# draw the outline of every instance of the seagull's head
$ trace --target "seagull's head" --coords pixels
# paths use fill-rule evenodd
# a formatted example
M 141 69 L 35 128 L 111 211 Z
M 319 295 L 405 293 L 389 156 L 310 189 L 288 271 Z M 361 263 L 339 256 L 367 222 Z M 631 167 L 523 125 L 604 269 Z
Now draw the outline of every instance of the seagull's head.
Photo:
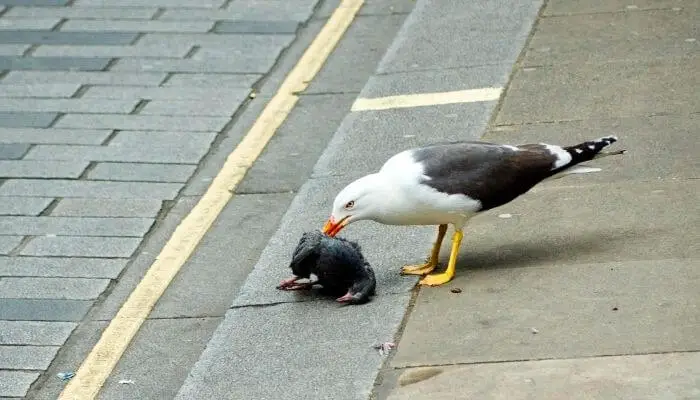
M 361 220 L 368 220 L 375 219 L 379 214 L 383 188 L 380 176 L 376 174 L 371 174 L 358 179 L 348 185 L 338 193 L 334 201 L 331 214 L 323 228 L 323 232 L 331 236 L 337 235 L 344 227 L 353 222 Z

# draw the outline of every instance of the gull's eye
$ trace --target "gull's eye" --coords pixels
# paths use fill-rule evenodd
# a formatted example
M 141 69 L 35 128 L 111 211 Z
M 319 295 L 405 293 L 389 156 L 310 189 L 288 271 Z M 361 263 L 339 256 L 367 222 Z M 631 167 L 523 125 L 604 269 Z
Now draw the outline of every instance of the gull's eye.
M 353 201 L 349 201 L 344 207 L 344 208 L 349 210 L 350 209 L 354 206 L 355 202 Z

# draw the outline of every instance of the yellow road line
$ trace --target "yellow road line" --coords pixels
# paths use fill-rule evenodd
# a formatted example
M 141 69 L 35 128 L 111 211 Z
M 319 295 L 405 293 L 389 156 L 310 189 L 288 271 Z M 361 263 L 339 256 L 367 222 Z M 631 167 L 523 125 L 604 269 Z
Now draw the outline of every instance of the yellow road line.
M 376 98 L 360 98 L 355 101 L 352 107 L 352 111 L 387 110 L 385 109 L 405 108 L 448 104 L 490 101 L 498 100 L 503 88 L 481 88 L 475 89 L 446 92 L 409 94 Z
M 343 0 L 292 70 L 244 138 L 228 157 L 223 167 L 199 202 L 178 226 L 154 262 L 105 330 L 100 339 L 61 393 L 58 400 L 86 400 L 95 398 L 110 373 L 162 294 L 192 253 L 220 212 L 232 197 L 233 191 L 291 111 L 298 100 L 297 94 L 305 90 L 327 59 L 354 19 L 365 0 Z

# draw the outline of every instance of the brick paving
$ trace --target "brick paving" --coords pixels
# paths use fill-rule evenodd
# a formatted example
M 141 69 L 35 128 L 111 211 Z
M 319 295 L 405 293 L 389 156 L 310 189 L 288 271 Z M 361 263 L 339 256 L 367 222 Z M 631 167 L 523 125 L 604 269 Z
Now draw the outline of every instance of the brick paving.
M 102 0 L 0 0 L 0 398 L 23 398 L 94 303 L 120 275 L 160 215 L 167 212 L 167 201 L 176 199 L 236 110 L 247 100 L 254 84 L 268 73 L 284 49 L 291 44 L 300 25 L 310 18 L 318 0 L 113 0 L 108 3 Z

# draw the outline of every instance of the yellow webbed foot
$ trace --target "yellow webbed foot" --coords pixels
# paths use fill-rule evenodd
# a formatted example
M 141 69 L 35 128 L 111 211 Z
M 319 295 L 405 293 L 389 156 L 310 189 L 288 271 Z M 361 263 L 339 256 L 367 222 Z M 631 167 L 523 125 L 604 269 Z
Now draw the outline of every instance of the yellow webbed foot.
M 405 266 L 401 268 L 401 274 L 406 275 L 424 275 L 428 274 L 434 270 L 437 266 L 430 263 L 423 263 L 425 264 L 409 265 Z
M 452 280 L 454 276 L 454 273 L 443 272 L 443 273 L 434 274 L 428 275 L 421 279 L 419 283 L 422 285 L 431 286 L 438 286 L 446 283 Z

